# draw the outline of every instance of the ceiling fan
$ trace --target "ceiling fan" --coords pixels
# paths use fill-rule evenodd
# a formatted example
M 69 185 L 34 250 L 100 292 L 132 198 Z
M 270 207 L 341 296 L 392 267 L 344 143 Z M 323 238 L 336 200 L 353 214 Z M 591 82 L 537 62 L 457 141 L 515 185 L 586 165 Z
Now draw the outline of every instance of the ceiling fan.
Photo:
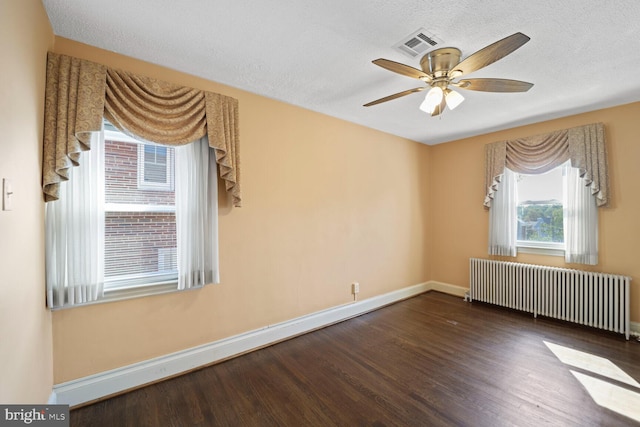
M 442 113 L 446 106 L 453 110 L 465 99 L 461 94 L 450 89 L 450 85 L 461 89 L 490 92 L 527 92 L 534 84 L 517 80 L 486 78 L 466 79 L 453 81 L 458 78 L 487 66 L 510 54 L 530 40 L 528 36 L 518 32 L 483 48 L 464 59 L 460 62 L 461 53 L 460 49 L 448 47 L 436 49 L 425 54 L 420 61 L 421 70 L 396 62 L 382 58 L 371 61 L 376 65 L 396 73 L 423 81 L 426 85 L 387 96 L 363 105 L 367 107 L 375 105 L 430 88 L 420 108 L 427 113 L 436 116 Z

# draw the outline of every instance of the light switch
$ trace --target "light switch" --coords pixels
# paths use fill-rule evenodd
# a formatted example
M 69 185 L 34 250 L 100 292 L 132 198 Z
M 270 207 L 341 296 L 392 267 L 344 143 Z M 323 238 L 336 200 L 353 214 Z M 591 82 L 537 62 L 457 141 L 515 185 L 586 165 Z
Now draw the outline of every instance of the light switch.
M 4 211 L 8 211 L 12 210 L 13 206 L 13 196 L 14 198 L 12 179 L 3 178 L 3 191 L 2 195 L 3 209 Z

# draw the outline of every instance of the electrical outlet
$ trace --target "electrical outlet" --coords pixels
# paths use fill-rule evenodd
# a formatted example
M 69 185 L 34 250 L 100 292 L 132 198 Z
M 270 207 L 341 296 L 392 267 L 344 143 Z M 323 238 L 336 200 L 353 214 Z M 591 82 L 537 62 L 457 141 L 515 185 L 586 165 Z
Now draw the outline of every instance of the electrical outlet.
M 352 294 L 358 294 L 360 289 L 359 288 L 359 284 L 358 282 L 354 282 L 353 284 L 352 282 Z

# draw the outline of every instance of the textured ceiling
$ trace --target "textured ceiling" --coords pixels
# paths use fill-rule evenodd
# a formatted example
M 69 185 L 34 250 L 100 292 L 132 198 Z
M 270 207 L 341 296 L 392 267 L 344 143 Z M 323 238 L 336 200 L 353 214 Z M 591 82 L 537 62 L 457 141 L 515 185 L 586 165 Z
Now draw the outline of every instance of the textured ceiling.
M 513 1 L 491 0 L 428 1 L 424 0 L 253 0 L 43 0 L 55 33 L 60 36 L 171 68 L 423 143 L 434 144 L 520 125 L 640 100 L 640 0 L 562 0 Z M 390 94 L 421 86 L 421 82 L 385 70 L 372 64 L 372 59 L 385 58 L 419 68 L 419 58 L 412 59 L 392 47 L 420 27 L 444 41 L 441 46 L 459 47 L 465 57 L 485 46 L 516 32 L 527 34 L 532 39 L 509 56 L 466 77 L 491 77 L 521 80 L 535 83 L 534 87 L 526 93 L 495 93 L 460 91 L 467 99 L 455 111 L 446 110 L 440 117 L 430 117 L 418 109 L 425 91 L 367 108 L 363 104 Z

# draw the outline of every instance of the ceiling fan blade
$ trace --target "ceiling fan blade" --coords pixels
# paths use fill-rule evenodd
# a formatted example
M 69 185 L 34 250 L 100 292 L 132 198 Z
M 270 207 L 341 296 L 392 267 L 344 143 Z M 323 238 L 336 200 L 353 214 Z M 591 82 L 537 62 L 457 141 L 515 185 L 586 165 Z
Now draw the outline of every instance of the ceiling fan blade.
M 428 87 L 424 86 L 426 87 L 421 87 L 403 91 L 398 93 L 393 94 L 379 99 L 368 103 L 362 106 L 367 107 L 375 105 L 395 99 L 413 93 L 422 91 L 426 89 Z
M 389 60 L 380 58 L 372 61 L 374 64 L 393 72 L 416 79 L 420 79 L 424 81 L 428 82 L 432 80 L 430 76 L 422 71 L 418 69 L 408 66 L 404 64 Z
M 518 32 L 483 48 L 472 54 L 452 68 L 455 78 L 472 72 L 478 70 L 491 64 L 508 55 L 523 45 L 531 39 L 527 36 Z
M 494 92 L 526 92 L 534 85 L 531 83 L 522 81 L 505 79 L 479 78 L 477 79 L 466 79 L 452 84 L 462 89 L 479 91 Z

